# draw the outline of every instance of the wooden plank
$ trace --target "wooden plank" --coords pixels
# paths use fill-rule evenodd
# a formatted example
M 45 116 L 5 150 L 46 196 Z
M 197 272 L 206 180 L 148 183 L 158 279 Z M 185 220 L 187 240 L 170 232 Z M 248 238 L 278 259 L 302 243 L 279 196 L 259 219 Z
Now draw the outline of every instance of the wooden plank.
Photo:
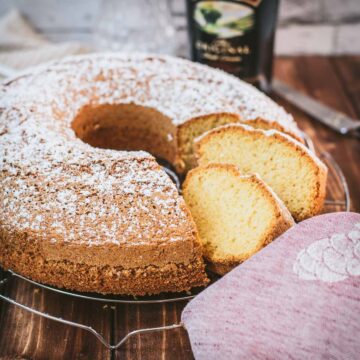
M 94 359 L 110 359 L 110 352 L 88 332 L 55 322 L 30 313 L 7 303 L 3 305 L 0 321 L 1 334 L 0 339 L 0 357 L 11 356 L 21 356 L 28 359 L 79 359 L 83 358 Z M 110 341 L 110 332 L 111 314 L 108 309 L 104 309 L 102 303 L 98 303 L 74 299 L 38 288 L 22 280 L 11 280 L 10 284 L 6 289 L 6 294 L 20 302 L 44 312 L 91 326 L 104 335 L 106 339 Z
M 299 57 L 297 58 L 281 58 L 276 62 L 275 71 L 276 76 L 283 81 L 334 108 L 337 110 L 342 111 L 353 117 L 357 115 L 352 102 L 347 95 L 343 82 L 338 76 L 332 63 L 328 58 L 318 57 Z M 360 143 L 357 139 L 342 136 L 313 120 L 299 110 L 280 99 L 277 99 L 288 111 L 292 113 L 302 129 L 303 129 L 310 135 L 317 145 L 318 149 L 328 151 L 336 160 L 340 165 L 344 173 L 350 188 L 353 211 L 360 211 L 360 188 L 357 181 L 360 177 Z
M 330 60 L 334 67 L 337 73 L 340 78 L 343 88 L 352 104 L 355 110 L 358 119 L 360 119 L 360 56 L 356 57 L 335 57 Z
M 116 359 L 137 359 L 142 360 L 173 359 L 191 359 L 193 358 L 187 333 L 184 329 L 176 329 L 161 332 L 138 335 L 130 340 L 116 352 Z M 114 336 L 117 342 L 129 332 L 138 329 L 169 325 L 180 322 L 181 311 L 187 302 L 178 302 L 180 303 L 164 304 L 136 305 L 117 305 L 116 308 L 114 328 Z

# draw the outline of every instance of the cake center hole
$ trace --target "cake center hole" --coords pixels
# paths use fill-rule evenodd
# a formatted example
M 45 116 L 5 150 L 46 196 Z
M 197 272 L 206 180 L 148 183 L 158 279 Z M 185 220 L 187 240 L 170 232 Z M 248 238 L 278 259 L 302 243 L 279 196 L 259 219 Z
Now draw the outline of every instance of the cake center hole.
M 142 150 L 149 152 L 157 158 L 159 164 L 171 170 L 173 175 L 176 175 L 172 166 L 174 164 L 176 155 L 176 128 L 173 124 L 170 118 L 155 109 L 129 103 L 131 104 L 115 104 L 85 105 L 78 112 L 71 125 L 77 137 L 86 143 L 94 147 L 109 149 L 133 151 Z
M 160 112 L 152 108 L 131 104 L 104 104 L 100 105 L 86 105 L 81 108 L 72 123 L 72 128 L 77 136 L 83 141 L 95 147 L 119 150 L 143 150 L 149 152 L 159 158 L 166 160 L 172 164 L 175 159 L 176 150 L 175 133 L 176 129 L 171 120 Z

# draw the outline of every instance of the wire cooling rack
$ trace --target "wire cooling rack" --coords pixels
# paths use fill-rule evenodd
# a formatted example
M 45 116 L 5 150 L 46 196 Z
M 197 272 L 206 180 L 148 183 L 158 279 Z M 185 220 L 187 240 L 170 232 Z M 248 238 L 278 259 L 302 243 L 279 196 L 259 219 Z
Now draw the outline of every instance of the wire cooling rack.
M 78 298 L 93 301 L 115 304 L 141 304 L 145 305 L 177 302 L 190 300 L 203 290 L 202 288 L 193 289 L 191 292 L 176 294 L 162 294 L 158 296 L 135 297 L 113 296 L 107 296 L 94 293 L 81 293 L 62 289 L 42 284 L 27 278 L 12 271 L 2 272 L 3 276 L 0 285 L 0 291 L 14 279 L 19 279 L 27 282 L 39 288 L 48 290 L 55 293 L 68 296 L 72 298 Z M 350 196 L 348 186 L 343 173 L 340 167 L 330 154 L 326 152 L 323 152 L 318 155 L 327 166 L 329 171 L 327 185 L 327 197 L 324 208 L 324 213 L 339 211 L 350 211 Z M 121 340 L 116 343 L 109 343 L 100 333 L 90 326 L 69 320 L 43 312 L 21 303 L 17 300 L 0 293 L 0 299 L 18 307 L 31 313 L 57 322 L 84 330 L 92 334 L 107 348 L 111 350 L 115 350 L 122 346 L 130 337 L 141 334 L 174 329 L 182 327 L 181 323 L 158 327 L 138 329 L 130 332 L 124 336 Z M 181 180 L 171 168 L 164 168 L 175 184 L 180 192 Z M 310 150 L 315 151 L 313 144 L 309 137 L 304 134 L 305 141 Z M 213 281 L 217 280 L 214 277 Z

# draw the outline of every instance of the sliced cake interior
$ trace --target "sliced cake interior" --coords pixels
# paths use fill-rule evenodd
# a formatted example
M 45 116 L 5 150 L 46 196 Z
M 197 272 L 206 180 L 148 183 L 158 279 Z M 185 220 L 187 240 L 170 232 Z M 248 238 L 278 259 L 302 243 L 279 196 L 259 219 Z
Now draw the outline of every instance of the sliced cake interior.
M 206 165 L 212 163 L 224 163 L 237 165 L 242 174 L 257 173 L 275 192 L 284 202 L 296 220 L 299 221 L 318 214 L 323 206 L 326 188 L 327 168 L 309 149 L 289 136 L 275 130 L 266 131 L 239 124 L 232 124 L 213 129 L 197 139 L 196 144 L 197 157 L 199 165 Z
M 196 161 L 193 147 L 195 139 L 207 131 L 220 126 L 232 123 L 237 123 L 240 119 L 239 115 L 234 113 L 218 113 L 214 114 L 210 114 L 193 118 L 183 124 L 180 125 L 177 132 L 177 136 L 179 156 L 176 166 L 178 173 L 184 173 L 196 166 Z
M 196 117 L 189 120 L 178 127 L 177 134 L 177 149 L 179 153 L 178 159 L 176 162 L 176 168 L 179 173 L 185 173 L 197 165 L 194 147 L 194 140 L 208 131 L 221 126 L 226 125 L 239 123 L 240 124 L 249 125 L 254 128 L 266 130 L 273 129 L 285 133 L 302 143 L 305 142 L 298 131 L 291 131 L 291 128 L 287 128 L 283 126 L 278 122 L 274 121 L 265 120 L 261 118 L 249 119 L 243 119 L 239 114 L 227 112 L 220 112 Z
M 292 217 L 281 201 L 265 183 L 256 175 L 242 176 L 236 166 L 224 164 L 213 164 L 203 167 L 197 167 L 189 172 L 183 185 L 183 195 L 197 226 L 203 248 L 204 256 L 208 263 L 210 269 L 219 274 L 224 274 L 240 263 L 247 259 L 294 224 Z

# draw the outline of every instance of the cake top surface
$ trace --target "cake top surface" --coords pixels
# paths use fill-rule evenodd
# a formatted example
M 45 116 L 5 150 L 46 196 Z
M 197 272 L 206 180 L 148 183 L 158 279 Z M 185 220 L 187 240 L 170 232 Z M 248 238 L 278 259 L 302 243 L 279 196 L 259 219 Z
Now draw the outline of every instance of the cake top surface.
M 85 105 L 132 103 L 157 109 L 178 125 L 195 116 L 224 111 L 238 112 L 244 119 L 260 116 L 266 119 L 279 121 L 289 126 L 294 126 L 291 117 L 280 107 L 249 85 L 219 71 L 179 59 L 146 55 L 96 54 L 88 56 L 73 57 L 29 70 L 6 82 L 0 88 L 0 134 L 1 184 L 0 201 L 2 205 L 0 215 L 2 226 L 36 232 L 53 242 L 70 241 L 94 245 L 106 242 L 139 244 L 166 238 L 176 240 L 181 238 L 177 229 L 182 226 L 190 232 L 192 228 L 181 197 L 177 196 L 177 190 L 149 153 L 138 151 L 128 152 L 94 148 L 78 139 L 70 126 L 78 111 Z
M 286 113 L 283 108 L 252 86 L 224 72 L 182 59 L 166 56 L 135 54 L 108 53 L 71 57 L 64 60 L 43 65 L 24 72 L 12 80 L 8 81 L 5 90 L 7 102 L 12 103 L 36 100 L 37 103 L 51 99 L 53 103 L 62 107 L 72 105 L 76 112 L 83 105 L 88 103 L 87 95 L 92 94 L 92 102 L 107 103 L 134 103 L 155 108 L 171 118 L 175 124 L 180 124 L 193 117 L 219 111 L 234 111 L 240 114 L 243 119 L 253 119 L 258 117 L 279 122 L 287 126 L 296 126 L 290 114 Z M 59 94 L 64 88 L 70 92 L 64 100 L 63 96 L 57 104 L 53 93 Z M 32 92 L 26 91 L 31 84 Z M 121 87 L 117 82 L 121 79 Z M 68 104 L 65 100 L 70 100 Z

